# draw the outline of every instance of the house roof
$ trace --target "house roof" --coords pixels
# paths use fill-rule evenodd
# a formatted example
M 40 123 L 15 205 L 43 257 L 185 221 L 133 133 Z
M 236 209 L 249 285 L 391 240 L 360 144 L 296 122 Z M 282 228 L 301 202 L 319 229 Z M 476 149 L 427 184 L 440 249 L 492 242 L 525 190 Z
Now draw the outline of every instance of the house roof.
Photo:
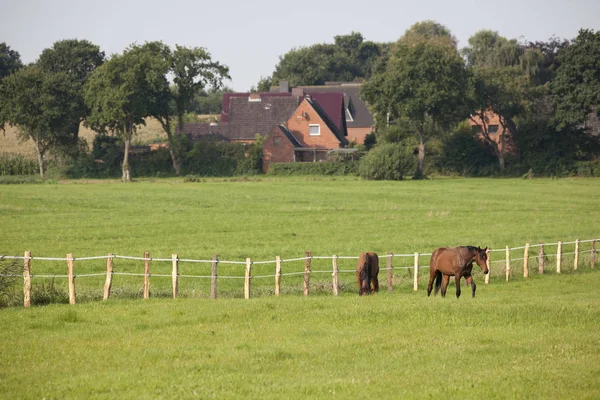
M 310 94 L 310 98 L 318 103 L 326 114 L 330 117 L 335 126 L 346 136 L 344 109 L 344 99 L 342 93 L 332 92 L 314 92 Z
M 316 92 L 327 93 L 343 93 L 345 108 L 350 111 L 351 117 L 346 119 L 347 128 L 372 127 L 374 124 L 374 120 L 372 114 L 368 109 L 365 101 L 361 99 L 360 92 L 361 84 L 342 84 L 319 86 L 305 86 L 301 87 L 305 93 L 311 94 Z
M 298 99 L 291 96 L 263 96 L 260 101 L 249 101 L 249 97 L 238 97 L 232 96 L 229 100 L 229 105 L 227 137 L 231 139 L 244 140 L 253 140 L 257 134 L 265 135 L 273 131 L 274 128 L 285 123 L 294 112 L 298 105 Z
M 334 134 L 340 143 L 346 145 L 349 143 L 345 137 L 347 134 L 345 130 L 343 131 L 337 127 L 329 116 L 317 101 L 314 100 L 310 97 L 305 98 L 311 106 Z M 338 115 L 342 114 L 341 113 L 341 109 L 338 110 Z
M 229 140 L 226 136 L 227 130 L 227 124 L 221 123 L 186 123 L 183 128 L 183 132 L 190 140 L 194 139 L 205 138 L 213 138 L 219 140 Z
M 293 145 L 295 147 L 301 147 L 302 145 L 292 133 L 285 126 L 281 125 L 278 126 L 279 129 Z
M 251 95 L 260 97 L 262 101 L 269 102 L 271 98 L 278 97 L 292 97 L 292 94 L 289 92 L 261 92 L 255 93 L 245 92 L 237 93 L 232 92 L 228 93 L 224 93 L 223 95 L 221 117 L 221 122 L 229 122 L 230 107 L 230 103 L 232 98 L 242 98 L 249 99 Z

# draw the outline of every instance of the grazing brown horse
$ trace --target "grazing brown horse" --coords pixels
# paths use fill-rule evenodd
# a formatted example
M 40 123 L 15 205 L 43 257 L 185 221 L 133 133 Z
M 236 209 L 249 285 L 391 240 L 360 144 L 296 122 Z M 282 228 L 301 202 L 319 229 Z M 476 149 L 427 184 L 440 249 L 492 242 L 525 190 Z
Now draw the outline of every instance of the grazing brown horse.
M 360 256 L 356 268 L 356 276 L 359 287 L 359 295 L 368 294 L 373 292 L 378 292 L 378 283 L 379 261 L 378 255 L 373 252 L 363 252 Z
M 471 274 L 474 261 L 478 264 L 485 275 L 489 272 L 486 264 L 487 256 L 487 247 L 484 249 L 472 246 L 463 246 L 451 248 L 438 248 L 432 254 L 430 262 L 430 277 L 427 292 L 428 297 L 432 290 L 434 280 L 435 278 L 435 290 L 434 295 L 437 295 L 441 285 L 441 296 L 445 297 L 450 276 L 455 276 L 456 288 L 456 297 L 459 298 L 461 293 L 460 282 L 460 277 L 465 277 L 466 281 L 471 284 L 472 290 L 472 296 L 475 297 L 476 286 Z

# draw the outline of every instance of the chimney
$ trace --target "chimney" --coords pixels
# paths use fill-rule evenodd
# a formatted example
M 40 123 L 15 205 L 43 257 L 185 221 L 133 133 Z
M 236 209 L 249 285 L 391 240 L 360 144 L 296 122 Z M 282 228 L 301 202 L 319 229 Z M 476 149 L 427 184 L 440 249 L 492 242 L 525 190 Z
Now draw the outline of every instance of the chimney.
M 250 93 L 248 100 L 250 102 L 261 102 L 261 97 L 260 93 Z
M 289 82 L 287 81 L 279 81 L 279 91 L 282 93 L 286 93 L 290 91 L 289 86 Z
M 304 89 L 300 87 L 294 87 L 296 88 L 292 88 L 292 96 L 295 97 L 304 97 Z

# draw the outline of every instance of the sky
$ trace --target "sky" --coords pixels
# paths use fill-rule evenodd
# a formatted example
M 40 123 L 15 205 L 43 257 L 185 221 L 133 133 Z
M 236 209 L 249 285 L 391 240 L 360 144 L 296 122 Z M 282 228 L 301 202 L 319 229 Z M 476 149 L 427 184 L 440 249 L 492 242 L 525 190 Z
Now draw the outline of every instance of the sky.
M 388 0 L 322 0 L 318 1 L 254 0 L 219 0 L 207 1 L 161 0 L 0 0 L 0 42 L 6 42 L 10 48 L 19 52 L 24 63 L 34 62 L 44 49 L 63 39 L 86 39 L 99 46 L 108 55 L 122 52 L 130 44 L 159 40 L 170 46 L 204 47 L 210 53 L 213 59 L 229 67 L 232 80 L 224 83 L 236 91 L 247 91 L 263 77 L 270 76 L 281 56 L 293 48 L 321 43 L 332 43 L 334 36 L 360 32 L 366 40 L 381 42 L 396 41 L 414 23 L 425 20 L 434 20 L 448 27 L 459 41 L 459 48 L 466 46 L 469 37 L 481 29 L 495 30 L 504 37 L 531 41 L 546 40 L 552 36 L 573 39 L 581 28 L 600 30 L 600 0 L 502 0 L 498 1 L 470 0 L 414 0 L 410 1 Z

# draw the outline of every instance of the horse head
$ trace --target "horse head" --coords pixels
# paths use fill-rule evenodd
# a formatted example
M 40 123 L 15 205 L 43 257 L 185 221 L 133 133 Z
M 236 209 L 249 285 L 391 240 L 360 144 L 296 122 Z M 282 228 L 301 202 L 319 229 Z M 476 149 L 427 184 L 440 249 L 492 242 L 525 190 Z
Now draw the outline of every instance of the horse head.
M 480 249 L 482 248 L 478 247 L 475 249 L 475 261 L 480 267 L 484 274 L 488 274 L 489 270 L 487 266 L 487 252 L 488 248 L 486 245 L 485 249 Z

